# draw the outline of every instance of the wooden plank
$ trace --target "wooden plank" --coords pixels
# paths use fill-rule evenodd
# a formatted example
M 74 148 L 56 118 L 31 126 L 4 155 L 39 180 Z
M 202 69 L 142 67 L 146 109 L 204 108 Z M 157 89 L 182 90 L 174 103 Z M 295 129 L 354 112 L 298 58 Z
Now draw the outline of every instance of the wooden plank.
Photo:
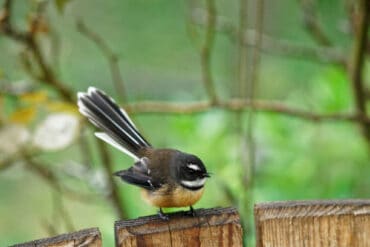
M 119 221 L 115 223 L 116 247 L 138 247 L 161 246 L 175 247 L 190 246 L 195 247 L 199 246 L 220 247 L 227 247 L 231 246 L 235 247 L 242 246 L 242 232 L 239 215 L 235 208 L 218 208 L 214 209 L 197 209 L 195 217 L 191 216 L 185 215 L 183 211 L 169 214 L 169 220 L 163 220 L 156 215 L 143 217 L 136 219 Z
M 64 234 L 49 238 L 41 239 L 12 246 L 13 247 L 78 247 L 101 247 L 102 245 L 101 239 L 101 235 L 98 228 L 89 228 L 91 229 L 86 229 L 79 231 L 71 233 Z
M 370 200 L 326 200 L 324 201 L 299 201 L 277 202 L 259 204 L 255 206 L 255 217 L 257 237 L 257 247 L 272 247 L 276 246 L 293 247 L 319 247 L 323 246 L 348 247 L 370 247 Z

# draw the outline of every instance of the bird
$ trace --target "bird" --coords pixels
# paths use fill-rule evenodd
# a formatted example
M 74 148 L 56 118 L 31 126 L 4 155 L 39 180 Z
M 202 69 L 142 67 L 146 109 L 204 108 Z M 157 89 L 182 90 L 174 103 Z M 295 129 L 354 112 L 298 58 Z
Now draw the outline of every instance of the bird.
M 163 212 L 162 208 L 185 207 L 189 207 L 188 214 L 195 216 L 195 212 L 193 206 L 203 195 L 205 184 L 210 175 L 201 159 L 196 155 L 183 152 L 179 150 L 170 148 L 154 148 L 140 133 L 137 128 L 124 109 L 120 108 L 114 100 L 103 91 L 94 87 L 89 87 L 87 92 L 77 92 L 77 103 L 80 113 L 86 117 L 91 123 L 97 127 L 100 131 L 95 133 L 95 136 L 116 148 L 132 158 L 134 161 L 133 165 L 126 169 L 115 172 L 114 175 L 127 183 L 141 188 L 141 194 L 145 201 L 151 205 L 159 208 L 158 215 L 163 219 L 169 219 L 168 215 Z

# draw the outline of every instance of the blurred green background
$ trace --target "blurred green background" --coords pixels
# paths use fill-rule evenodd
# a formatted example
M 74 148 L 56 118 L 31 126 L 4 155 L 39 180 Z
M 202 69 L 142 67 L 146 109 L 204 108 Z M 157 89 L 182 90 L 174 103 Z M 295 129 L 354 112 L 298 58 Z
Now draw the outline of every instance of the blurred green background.
M 370 198 L 370 176 L 369 142 L 363 136 L 358 123 L 339 120 L 316 122 L 282 113 L 232 111 L 218 106 L 193 114 L 146 113 L 133 110 L 131 116 L 145 137 L 156 147 L 172 147 L 196 154 L 201 158 L 213 175 L 207 184 L 204 196 L 195 207 L 237 206 L 242 213 L 244 225 L 249 227 L 245 235 L 248 243 L 253 243 L 252 208 L 253 203 L 280 200 L 363 198 Z M 206 5 L 203 1 L 135 0 L 12 1 L 12 21 L 17 29 L 25 30 L 40 3 L 44 2 L 43 19 L 45 29 L 36 35 L 45 58 L 59 80 L 74 92 L 86 90 L 88 86 L 96 86 L 116 98 L 122 105 L 145 101 L 176 102 L 180 104 L 208 100 L 203 84 L 200 51 L 204 38 L 205 28 L 190 21 L 194 15 L 206 11 Z M 81 145 L 81 138 L 77 134 L 65 145 L 54 150 L 33 147 L 30 140 L 22 149 L 10 152 L 5 146 L 13 141 L 7 128 L 12 125 L 22 126 L 32 137 L 42 121 L 51 114 L 66 112 L 79 119 L 74 107 L 63 101 L 54 88 L 31 76 L 21 59 L 30 52 L 24 45 L 0 33 L 1 124 L 0 149 L 0 245 L 4 246 L 83 228 L 99 227 L 102 232 L 105 246 L 113 246 L 113 222 L 119 219 L 107 194 L 107 180 L 113 179 L 104 169 L 92 128 L 80 119 L 77 129 L 87 143 Z M 282 103 L 293 108 L 321 114 L 354 112 L 354 101 L 350 77 L 346 67 L 334 62 L 324 54 L 320 59 L 266 49 L 260 55 L 260 64 L 255 89 L 255 99 Z M 352 1 L 265 1 L 263 9 L 263 33 L 294 46 L 337 50 L 347 62 L 352 55 L 352 48 L 355 41 L 347 11 Z M 224 101 L 238 96 L 238 58 L 241 48 L 224 33 L 215 32 L 214 46 L 211 50 L 211 73 L 218 96 Z M 119 99 L 120 95 L 115 89 L 107 59 L 94 42 L 76 29 L 78 19 L 99 36 L 119 59 L 118 63 L 126 88 L 126 103 Z M 129 218 L 155 213 L 157 209 L 144 204 L 138 195 L 139 189 L 114 180 Z M 36 153 L 34 159 L 54 175 L 63 187 L 88 196 L 84 199 L 69 196 L 55 189 L 30 166 L 24 156 L 25 152 Z M 237 29 L 239 23 L 240 1 L 216 0 L 216 13 Z M 308 11 L 303 6 L 308 2 L 314 10 L 314 16 L 331 42 L 327 44 L 317 42 L 303 21 Z M 132 165 L 132 160 L 109 146 L 114 171 Z M 249 0 L 246 15 L 248 28 L 254 28 L 257 3 Z M 250 68 L 253 60 L 247 63 L 247 84 L 251 82 Z M 253 46 L 247 46 L 246 56 L 251 59 L 254 50 Z M 366 60 L 364 78 L 369 80 L 369 64 Z M 87 148 L 92 155 L 88 157 L 82 147 Z M 243 184 L 243 175 L 252 180 Z M 253 127 L 249 129 L 251 113 L 253 117 Z M 253 167 L 249 157 L 255 157 Z M 1 7 L 5 1 L 0 0 Z

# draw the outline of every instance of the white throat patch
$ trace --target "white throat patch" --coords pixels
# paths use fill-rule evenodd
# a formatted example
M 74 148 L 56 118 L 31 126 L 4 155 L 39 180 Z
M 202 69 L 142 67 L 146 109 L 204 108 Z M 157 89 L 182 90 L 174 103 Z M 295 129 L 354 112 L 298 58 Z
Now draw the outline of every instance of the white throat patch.
M 181 180 L 180 183 L 185 186 L 190 188 L 194 188 L 201 187 L 205 184 L 206 180 L 206 178 L 201 178 L 194 180 L 190 181 L 186 180 Z

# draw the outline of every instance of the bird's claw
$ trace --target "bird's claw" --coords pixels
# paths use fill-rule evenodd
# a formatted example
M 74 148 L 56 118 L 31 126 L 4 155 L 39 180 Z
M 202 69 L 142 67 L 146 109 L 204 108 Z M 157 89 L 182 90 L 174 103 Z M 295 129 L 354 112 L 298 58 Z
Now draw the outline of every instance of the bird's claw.
M 169 216 L 163 212 L 161 208 L 160 208 L 158 212 L 158 216 L 163 220 L 168 221 L 169 220 Z

